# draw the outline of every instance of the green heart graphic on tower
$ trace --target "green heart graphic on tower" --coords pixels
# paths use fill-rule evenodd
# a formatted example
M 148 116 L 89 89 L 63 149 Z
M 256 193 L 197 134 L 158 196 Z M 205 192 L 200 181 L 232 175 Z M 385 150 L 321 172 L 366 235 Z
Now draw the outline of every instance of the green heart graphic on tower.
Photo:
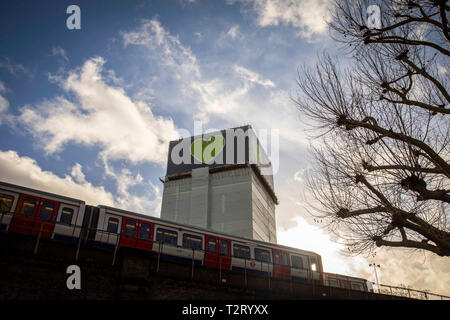
M 209 141 L 202 138 L 194 141 L 191 145 L 191 154 L 199 161 L 203 163 L 211 163 L 217 155 L 221 152 L 224 147 L 225 143 L 225 139 L 220 134 L 215 136 L 211 137 Z

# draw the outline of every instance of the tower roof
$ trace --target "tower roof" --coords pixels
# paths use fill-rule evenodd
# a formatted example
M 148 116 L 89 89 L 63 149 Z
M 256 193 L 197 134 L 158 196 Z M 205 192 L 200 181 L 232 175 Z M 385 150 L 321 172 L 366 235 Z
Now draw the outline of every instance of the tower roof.
M 275 202 L 278 203 L 274 190 L 273 174 L 272 165 L 263 147 L 260 143 L 250 124 L 244 126 L 217 131 L 175 140 L 170 142 L 168 156 L 166 177 L 170 180 L 174 178 L 188 177 L 190 172 L 194 169 L 202 167 L 210 167 L 211 170 L 229 170 L 240 165 L 250 165 Z

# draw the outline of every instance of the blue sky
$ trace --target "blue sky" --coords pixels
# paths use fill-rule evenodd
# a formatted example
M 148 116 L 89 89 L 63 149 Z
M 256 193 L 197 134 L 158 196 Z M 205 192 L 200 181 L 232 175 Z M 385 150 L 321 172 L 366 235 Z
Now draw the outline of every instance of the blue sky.
M 204 129 L 222 129 L 251 123 L 255 129 L 279 129 L 280 145 L 280 169 L 275 176 L 275 190 L 280 200 L 277 210 L 277 223 L 280 242 L 323 254 L 326 270 L 369 277 L 373 277 L 363 258 L 350 259 L 340 254 L 342 246 L 332 241 L 326 231 L 319 229 L 304 209 L 308 195 L 304 188 L 304 175 L 310 162 L 308 151 L 309 141 L 299 114 L 290 98 L 296 96 L 297 90 L 295 82 L 298 66 L 312 66 L 324 49 L 333 55 L 343 56 L 327 33 L 326 22 L 329 18 L 328 1 L 323 0 L 161 1 L 1 1 L 0 9 L 0 180 L 29 186 L 82 199 L 92 204 L 105 204 L 159 216 L 162 188 L 159 178 L 164 176 L 169 141 L 180 136 L 182 128 L 193 132 L 195 121 L 202 121 Z M 66 26 L 66 8 L 74 3 L 81 8 L 81 30 L 69 30 Z

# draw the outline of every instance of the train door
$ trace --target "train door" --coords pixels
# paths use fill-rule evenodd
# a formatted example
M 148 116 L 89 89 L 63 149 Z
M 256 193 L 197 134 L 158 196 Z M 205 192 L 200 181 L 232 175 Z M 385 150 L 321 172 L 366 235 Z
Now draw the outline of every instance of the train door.
M 59 203 L 55 201 L 50 200 L 41 198 L 40 201 L 40 205 L 36 212 L 34 222 L 33 230 L 31 235 L 38 235 L 41 229 L 42 230 L 41 237 L 44 238 L 51 238 L 55 227 L 55 223 L 58 211 Z
M 4 190 L 0 190 L 0 230 L 7 230 L 9 227 L 14 216 L 13 210 L 15 210 L 19 197 L 19 195 L 15 193 L 9 192 Z
M 137 241 L 136 247 L 139 248 L 147 250 L 152 250 L 152 242 L 153 238 L 154 224 L 149 222 L 143 221 L 139 221 L 139 225 Z
M 16 232 L 26 234 L 38 235 L 42 227 L 41 237 L 46 238 L 50 238 L 53 232 L 59 204 L 58 202 L 33 196 L 29 195 L 21 195 L 16 211 L 9 230 L 12 232 Z
M 120 246 L 136 247 L 138 230 L 138 220 L 132 218 L 124 217 L 123 216 L 121 235 L 120 242 Z
M 211 267 L 224 269 L 229 270 L 231 265 L 230 246 L 230 241 L 228 240 L 219 238 L 215 236 L 207 235 L 205 236 L 206 243 L 206 249 L 204 265 Z
M 219 263 L 221 268 L 227 270 L 229 270 L 231 266 L 231 251 L 230 240 L 222 239 L 220 239 L 219 242 L 220 246 L 219 259 Z
M 285 251 L 273 249 L 273 273 L 275 278 L 288 279 L 290 279 L 290 266 L 288 253 Z
M 212 267 L 216 268 L 218 267 L 219 259 L 219 241 L 217 237 L 209 235 L 206 235 L 205 239 L 206 245 L 204 265 L 208 267 Z
M 39 206 L 39 198 L 34 196 L 25 195 L 21 195 L 16 209 L 16 213 L 13 218 L 10 226 L 9 231 L 14 232 L 25 234 L 31 234 L 34 222 L 36 212 Z

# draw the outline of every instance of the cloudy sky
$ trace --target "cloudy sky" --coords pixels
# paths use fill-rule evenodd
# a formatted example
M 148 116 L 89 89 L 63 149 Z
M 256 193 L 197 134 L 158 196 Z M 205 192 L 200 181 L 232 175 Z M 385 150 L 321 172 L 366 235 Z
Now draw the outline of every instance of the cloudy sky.
M 201 121 L 204 129 L 220 129 L 250 124 L 256 129 L 277 129 L 280 138 L 279 170 L 275 177 L 275 190 L 280 200 L 277 210 L 278 243 L 315 251 L 322 255 L 325 271 L 364 277 L 374 282 L 374 274 L 368 263 L 374 261 L 381 265 L 381 282 L 394 285 L 400 284 L 450 295 L 450 276 L 449 259 L 426 254 L 399 250 L 380 250 L 375 257 L 348 257 L 341 253 L 346 250 L 311 218 L 305 210 L 308 194 L 304 189 L 304 177 L 310 162 L 308 147 L 310 142 L 303 122 L 291 99 L 298 93 L 295 83 L 297 69 L 304 65 L 313 65 L 323 50 L 344 58 L 342 53 L 328 35 L 326 22 L 330 17 L 327 0 L 258 0 L 202 1 L 198 0 L 148 1 L 25 1 L 7 0 L 0 3 L 0 180 L 41 189 L 85 200 L 89 204 L 105 204 L 159 217 L 162 192 L 162 185 L 158 178 L 164 176 L 169 141 L 179 137 L 186 130 L 193 132 L 195 121 Z M 67 7 L 75 3 L 81 8 L 81 30 L 70 30 L 66 27 Z

